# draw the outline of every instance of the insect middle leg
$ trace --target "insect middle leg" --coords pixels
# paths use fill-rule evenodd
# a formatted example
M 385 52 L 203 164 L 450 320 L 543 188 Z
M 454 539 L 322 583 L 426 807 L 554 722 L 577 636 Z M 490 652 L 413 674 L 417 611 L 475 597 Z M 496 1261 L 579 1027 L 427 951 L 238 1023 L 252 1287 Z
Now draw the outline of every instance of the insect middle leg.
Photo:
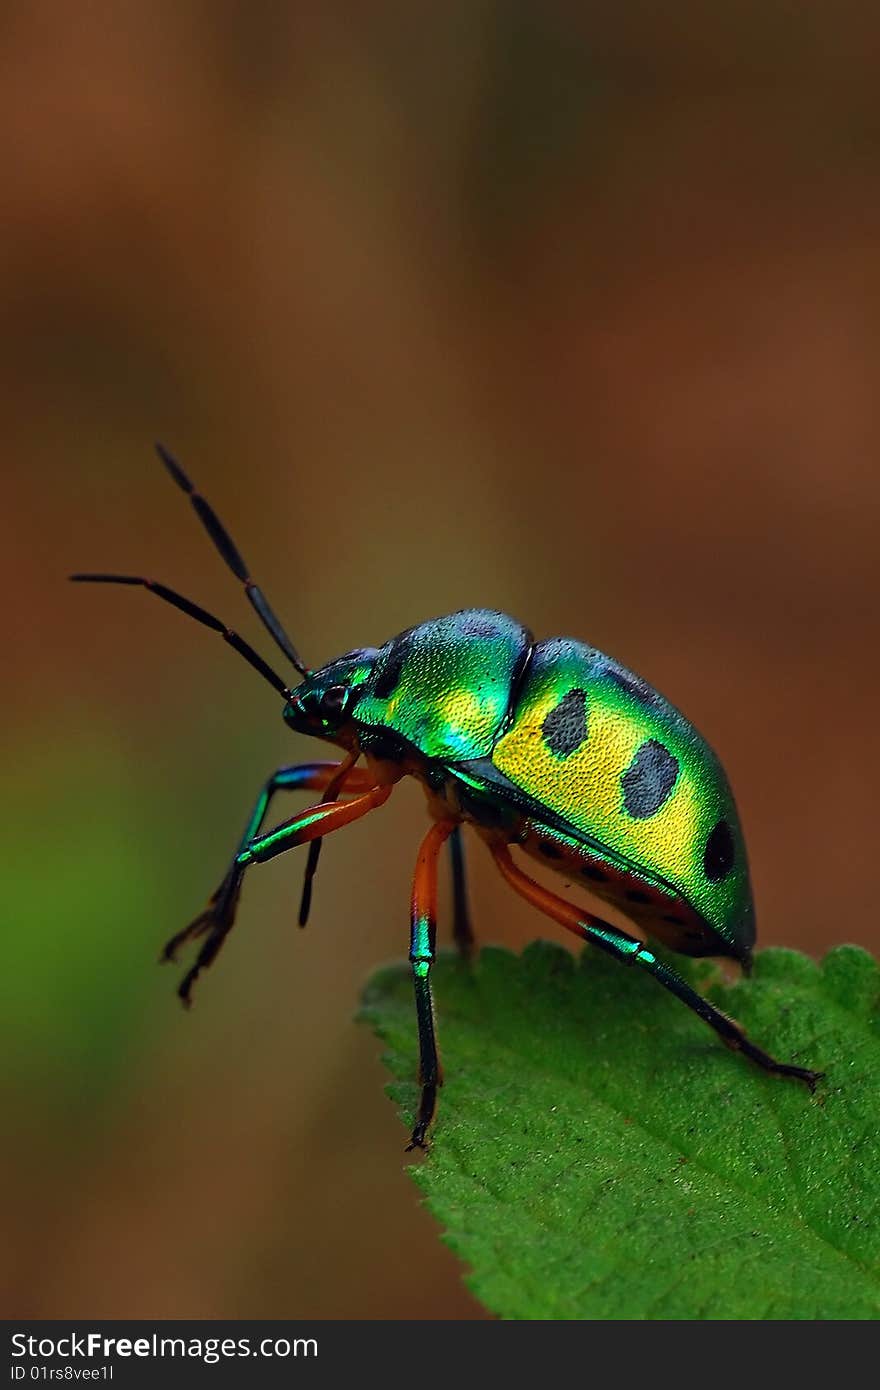
M 692 988 L 685 980 L 637 939 L 561 898 L 533 880 L 515 865 L 506 844 L 494 843 L 490 847 L 503 876 L 518 893 L 544 913 L 583 939 L 593 943 L 623 963 L 643 968 L 716 1031 L 728 1047 L 743 1054 L 767 1071 L 803 1081 L 812 1091 L 823 1074 L 797 1066 L 780 1062 L 750 1041 L 743 1029 Z
M 436 943 L 437 889 L 437 860 L 443 845 L 454 829 L 454 821 L 440 821 L 431 826 L 420 847 L 414 876 L 411 905 L 411 937 L 409 958 L 412 966 L 419 1040 L 421 1093 L 418 1113 L 407 1150 L 426 1147 L 426 1135 L 436 1108 L 437 1088 L 443 1081 L 437 1053 L 433 1005 L 430 983 L 430 970 L 435 958 Z
M 453 905 L 453 936 L 456 947 L 461 957 L 466 961 L 471 961 L 475 948 L 475 939 L 469 911 L 465 871 L 464 848 L 462 841 L 461 825 L 456 824 L 452 830 L 449 839 L 451 859 Z
M 216 890 L 211 894 L 206 909 L 167 942 L 160 957 L 164 961 L 175 960 L 178 949 L 187 942 L 204 936 L 208 939 L 196 965 L 182 980 L 178 993 L 184 1003 L 189 1004 L 192 986 L 198 973 L 213 960 L 234 923 L 245 869 L 236 862 L 240 853 L 258 834 L 274 795 L 280 791 L 311 790 L 321 791 L 338 778 L 342 764 L 330 762 L 312 762 L 280 768 L 266 782 L 260 792 L 230 866 Z M 347 774 L 344 789 L 346 793 L 362 793 L 370 789 L 372 780 L 366 770 L 351 768 Z

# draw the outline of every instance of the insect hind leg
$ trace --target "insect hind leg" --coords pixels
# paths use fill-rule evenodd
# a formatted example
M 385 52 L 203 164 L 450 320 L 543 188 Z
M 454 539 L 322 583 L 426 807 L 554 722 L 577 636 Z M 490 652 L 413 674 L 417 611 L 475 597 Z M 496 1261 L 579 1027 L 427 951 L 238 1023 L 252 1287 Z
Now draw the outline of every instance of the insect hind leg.
M 750 1040 L 741 1026 L 718 1009 L 691 987 L 679 974 L 636 939 L 619 929 L 597 921 L 584 924 L 583 936 L 622 962 L 640 966 L 717 1032 L 727 1047 L 740 1052 L 762 1068 L 772 1073 L 801 1080 L 813 1091 L 822 1073 L 778 1061 Z
M 732 1050 L 739 1051 L 768 1072 L 802 1081 L 813 1091 L 822 1073 L 778 1061 L 751 1041 L 740 1026 L 693 989 L 682 977 L 637 939 L 561 898 L 533 880 L 514 864 L 506 844 L 498 842 L 489 846 L 502 874 L 514 890 L 544 913 L 581 938 L 596 945 L 623 963 L 643 968 L 713 1029 Z

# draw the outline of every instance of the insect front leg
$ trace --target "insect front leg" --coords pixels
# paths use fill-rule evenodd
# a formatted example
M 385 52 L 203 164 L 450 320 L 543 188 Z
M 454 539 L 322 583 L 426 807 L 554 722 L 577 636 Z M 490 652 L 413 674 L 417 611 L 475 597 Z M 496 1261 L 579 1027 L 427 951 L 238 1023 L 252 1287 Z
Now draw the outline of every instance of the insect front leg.
M 780 1062 L 751 1042 L 741 1027 L 702 996 L 668 965 L 662 961 L 639 940 L 561 898 L 533 880 L 515 865 L 505 844 L 496 843 L 489 846 L 504 877 L 516 891 L 547 915 L 583 939 L 597 945 L 623 963 L 642 967 L 716 1031 L 728 1047 L 740 1052 L 767 1071 L 803 1081 L 812 1091 L 823 1074 L 797 1066 Z
M 245 869 L 237 863 L 239 854 L 258 833 L 274 796 L 278 791 L 323 790 L 338 777 L 341 764 L 329 762 L 314 762 L 279 768 L 266 782 L 260 792 L 230 866 L 221 882 L 209 899 L 207 907 L 183 929 L 169 940 L 163 950 L 161 960 L 172 961 L 176 959 L 177 951 L 188 941 L 203 937 L 208 938 L 196 964 L 181 981 L 177 994 L 187 1006 L 191 1001 L 191 991 L 197 975 L 213 960 L 234 923 Z M 357 769 L 348 772 L 346 790 L 350 792 L 361 792 L 369 788 L 370 779 L 366 771 Z
M 433 1006 L 430 983 L 430 969 L 435 957 L 437 901 L 437 862 L 442 846 L 454 828 L 454 822 L 442 821 L 434 824 L 425 837 L 420 848 L 414 877 L 411 905 L 411 937 L 409 958 L 412 966 L 419 1040 L 421 1097 L 417 1116 L 407 1150 L 426 1147 L 426 1135 L 436 1108 L 437 1089 L 442 1080 L 436 1045 Z

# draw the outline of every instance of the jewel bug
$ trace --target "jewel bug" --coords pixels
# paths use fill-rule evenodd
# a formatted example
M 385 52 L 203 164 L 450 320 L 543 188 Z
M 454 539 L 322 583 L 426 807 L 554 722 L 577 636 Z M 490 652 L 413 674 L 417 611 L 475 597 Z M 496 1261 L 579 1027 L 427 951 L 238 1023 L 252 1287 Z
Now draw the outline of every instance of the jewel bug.
M 799 1079 L 813 1089 L 821 1073 L 775 1060 L 650 949 L 645 938 L 654 938 L 684 956 L 730 956 L 748 971 L 755 939 L 755 920 L 744 839 L 733 796 L 719 760 L 688 720 L 650 685 L 618 662 L 582 642 L 562 637 L 536 642 L 528 628 L 499 611 L 465 610 L 416 625 L 377 648 L 358 648 L 315 670 L 305 665 L 215 512 L 167 449 L 156 447 L 165 468 L 184 493 L 272 639 L 300 678 L 292 689 L 244 639 L 212 614 L 161 583 L 139 576 L 99 573 L 73 574 L 73 581 L 140 586 L 222 636 L 281 696 L 286 726 L 342 748 L 342 760 L 282 766 L 265 781 L 231 863 L 203 912 L 167 942 L 161 959 L 173 961 L 184 944 L 199 940 L 199 949 L 177 992 L 187 1005 L 197 976 L 213 962 L 235 922 L 244 875 L 249 868 L 308 842 L 299 921 L 306 925 L 322 839 L 383 805 L 402 776 L 413 775 L 425 788 L 431 823 L 418 851 L 411 902 L 410 946 L 420 1053 L 420 1103 L 408 1148 L 425 1147 L 441 1082 L 430 981 L 435 952 L 438 857 L 446 843 L 451 847 L 455 942 L 468 958 L 475 945 L 467 908 L 461 828 L 466 823 L 483 839 L 507 883 L 547 917 L 626 964 L 640 966 L 713 1028 L 725 1043 L 770 1072 Z M 512 844 L 625 913 L 638 931 L 632 935 L 541 885 L 513 862 Z M 279 791 L 319 792 L 322 799 L 268 831 L 262 829 L 271 802 Z

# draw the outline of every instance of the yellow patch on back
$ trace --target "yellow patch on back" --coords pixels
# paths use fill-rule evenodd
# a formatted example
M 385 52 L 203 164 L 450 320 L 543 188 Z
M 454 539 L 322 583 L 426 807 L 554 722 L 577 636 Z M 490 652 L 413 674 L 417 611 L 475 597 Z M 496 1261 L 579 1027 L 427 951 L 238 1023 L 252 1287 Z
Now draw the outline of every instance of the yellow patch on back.
M 579 748 L 564 757 L 552 752 L 543 733 L 544 721 L 559 702 L 559 690 L 546 687 L 535 691 L 526 708 L 521 708 L 513 725 L 493 749 L 493 764 L 517 785 L 582 832 L 674 882 L 687 879 L 693 843 L 702 817 L 697 785 L 679 758 L 679 772 L 669 797 L 657 812 L 642 819 L 631 816 L 625 808 L 622 779 L 641 745 L 657 733 L 649 717 L 642 719 L 597 701 L 589 702 L 588 735 Z

